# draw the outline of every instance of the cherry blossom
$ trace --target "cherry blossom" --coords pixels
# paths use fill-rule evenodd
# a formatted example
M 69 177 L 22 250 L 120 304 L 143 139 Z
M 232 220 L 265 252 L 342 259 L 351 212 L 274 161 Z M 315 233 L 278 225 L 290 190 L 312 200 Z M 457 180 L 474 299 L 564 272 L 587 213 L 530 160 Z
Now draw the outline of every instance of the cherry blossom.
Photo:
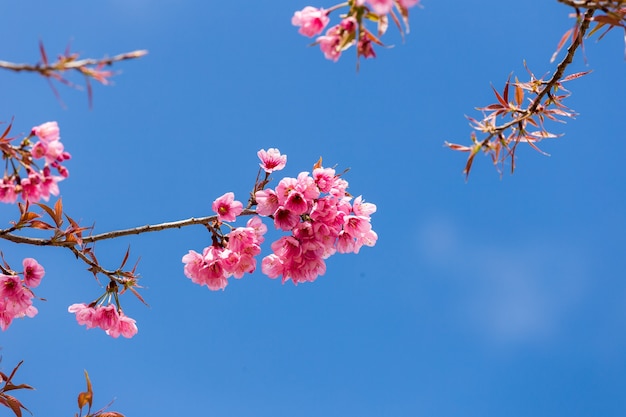
M 319 9 L 309 6 L 308 6 L 300 11 L 295 12 L 292 18 L 292 24 L 301 28 L 297 31 L 301 34 L 308 37 L 312 37 L 319 34 L 326 27 L 330 20 L 325 10 L 321 8 Z
M 220 221 L 235 221 L 237 216 L 241 214 L 243 207 L 242 203 L 234 200 L 234 192 L 227 192 L 213 202 L 212 207 L 213 211 L 216 212 Z
M 118 338 L 121 335 L 126 338 L 130 338 L 137 334 L 138 330 L 135 320 L 126 316 L 123 311 L 113 304 L 109 304 L 105 306 L 96 304 L 87 305 L 83 303 L 77 303 L 68 307 L 68 312 L 75 314 L 77 322 L 81 325 L 85 325 L 89 329 L 98 327 L 105 331 L 106 334 L 114 338 Z
M 275 171 L 281 170 L 285 167 L 287 159 L 287 155 L 281 155 L 279 150 L 275 148 L 271 148 L 266 151 L 263 149 L 259 150 L 257 154 L 261 161 L 260 167 L 267 173 L 271 173 Z

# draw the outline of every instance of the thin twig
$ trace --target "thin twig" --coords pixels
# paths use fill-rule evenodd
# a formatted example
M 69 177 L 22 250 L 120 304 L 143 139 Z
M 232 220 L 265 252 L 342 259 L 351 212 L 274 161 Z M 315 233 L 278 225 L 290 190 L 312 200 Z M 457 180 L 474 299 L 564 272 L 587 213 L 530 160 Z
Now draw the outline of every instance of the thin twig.
M 23 71 L 30 72 L 36 72 L 45 75 L 51 72 L 76 69 L 91 65 L 111 65 L 116 62 L 142 57 L 148 53 L 146 50 L 138 50 L 132 52 L 120 54 L 109 58 L 93 59 L 84 59 L 73 61 L 66 61 L 62 60 L 46 65 L 39 64 L 35 65 L 27 64 L 18 64 L 5 61 L 0 61 L 0 68 L 19 72 Z

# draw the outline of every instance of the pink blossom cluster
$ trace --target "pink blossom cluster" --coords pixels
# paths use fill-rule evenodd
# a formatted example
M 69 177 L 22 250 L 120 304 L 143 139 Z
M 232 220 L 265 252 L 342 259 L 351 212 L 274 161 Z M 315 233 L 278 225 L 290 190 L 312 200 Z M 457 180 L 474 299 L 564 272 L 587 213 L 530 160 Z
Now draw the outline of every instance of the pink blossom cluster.
M 374 204 L 364 202 L 360 196 L 351 202 L 352 198 L 346 191 L 348 183 L 331 168 L 326 168 L 316 165 L 311 176 L 308 172 L 301 172 L 297 178 L 283 178 L 275 189 L 263 188 L 268 182 L 269 174 L 283 168 L 287 158 L 274 148 L 258 152 L 262 168 L 266 173 L 266 179 L 257 183 L 251 205 L 256 205 L 256 214 L 272 218 L 276 229 L 291 233 L 270 244 L 273 252 L 262 260 L 262 272 L 272 278 L 282 277 L 283 283 L 290 279 L 296 284 L 314 280 L 326 270 L 325 259 L 336 253 L 358 253 L 362 245 L 373 246 L 378 238 L 371 226 L 370 217 L 377 210 Z M 261 253 L 261 247 L 267 228 L 258 216 L 250 219 L 245 227 L 235 228 L 225 236 L 217 232 L 222 221 L 234 221 L 242 212 L 242 203 L 235 201 L 233 193 L 228 193 L 214 201 L 212 208 L 217 214 L 216 227 L 209 227 L 213 234 L 213 244 L 203 250 L 202 254 L 190 250 L 182 259 L 185 275 L 195 283 L 206 286 L 212 290 L 224 289 L 230 276 L 241 278 L 244 273 L 253 273 L 256 268 L 255 256 Z
M 19 164 L 11 164 L 14 170 L 10 173 L 6 171 L 0 182 L 0 202 L 13 203 L 20 197 L 23 201 L 36 202 L 42 200 L 48 201 L 51 195 L 59 195 L 58 182 L 68 177 L 69 173 L 63 162 L 71 158 L 70 154 L 64 151 L 64 147 L 60 140 L 59 128 L 56 122 L 47 122 L 33 128 L 29 137 L 23 141 L 19 147 L 15 147 L 4 144 L 2 149 L 4 157 L 14 158 Z M 38 168 L 35 161 L 40 159 L 43 163 L 43 167 Z M 24 167 L 26 173 L 21 175 L 19 167 Z M 59 175 L 52 175 L 52 169 L 56 170 Z M 31 141 L 35 136 L 38 140 L 33 143 Z
M 182 262 L 185 263 L 184 270 L 185 275 L 195 283 L 201 285 L 205 285 L 212 290 L 225 289 L 229 277 L 241 278 L 246 273 L 253 273 L 256 268 L 256 261 L 255 256 L 261 252 L 261 244 L 264 240 L 263 234 L 268 230 L 259 217 L 255 216 L 248 221 L 245 227 L 239 227 L 232 230 L 220 240 L 214 238 L 214 244 L 204 249 L 202 255 L 192 250 L 182 257 Z M 237 206 L 242 203 L 233 201 L 232 203 Z
M 35 297 L 32 289 L 38 286 L 45 273 L 44 269 L 34 258 L 25 258 L 22 263 L 24 269 L 22 273 L 8 274 L 0 274 L 0 327 L 3 331 L 7 329 L 15 318 L 21 318 L 26 316 L 31 318 L 35 316 L 38 311 L 32 304 L 32 299 Z M 21 279 L 19 275 L 23 276 Z
M 372 43 L 383 45 L 378 37 L 365 28 L 364 20 L 369 19 L 378 24 L 378 36 L 382 35 L 385 31 L 387 19 L 387 15 L 392 14 L 392 19 L 400 28 L 397 17 L 394 13 L 394 5 L 406 22 L 408 18 L 408 8 L 418 5 L 420 0 L 356 0 L 355 2 L 345 3 L 335 6 L 328 10 L 307 6 L 303 9 L 295 12 L 292 18 L 292 25 L 299 27 L 298 33 L 308 37 L 320 35 L 330 22 L 329 13 L 334 10 L 344 6 L 349 6 L 349 11 L 343 15 L 340 23 L 329 28 L 323 36 L 318 36 L 314 44 L 319 44 L 321 50 L 326 58 L 335 62 L 340 58 L 342 52 L 356 44 L 357 57 L 372 58 L 376 56 Z
M 113 304 L 109 304 L 105 306 L 94 303 L 87 305 L 83 303 L 78 303 L 69 306 L 68 311 L 75 314 L 78 324 L 85 325 L 89 329 L 98 327 L 105 330 L 106 334 L 114 338 L 118 338 L 121 335 L 126 338 L 130 338 L 137 334 L 138 330 L 135 320 L 125 315 L 122 310 Z
M 290 279 L 296 284 L 302 282 L 313 281 L 326 271 L 325 259 L 336 253 L 358 253 L 362 245 L 373 246 L 378 238 L 371 226 L 370 217 L 377 209 L 374 204 L 364 202 L 360 195 L 351 204 L 351 198 L 347 192 L 348 182 L 343 179 L 331 168 L 316 167 L 311 175 L 307 172 L 300 173 L 297 178 L 283 178 L 274 190 L 269 188 L 255 192 L 258 215 L 271 216 L 277 229 L 290 232 L 290 236 L 284 236 L 271 244 L 273 253 L 265 257 L 262 262 L 262 271 L 271 278 L 282 276 L 283 283 Z

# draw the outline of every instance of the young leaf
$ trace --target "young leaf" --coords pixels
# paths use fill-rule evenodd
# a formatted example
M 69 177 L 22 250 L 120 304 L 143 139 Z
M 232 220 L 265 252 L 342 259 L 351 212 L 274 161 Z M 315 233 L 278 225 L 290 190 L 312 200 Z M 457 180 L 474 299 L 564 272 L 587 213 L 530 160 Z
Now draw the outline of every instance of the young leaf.
M 567 31 L 564 34 L 558 44 L 557 47 L 550 60 L 551 64 L 555 60 L 558 54 L 564 45 L 567 40 L 570 36 L 574 30 L 574 28 L 572 28 Z

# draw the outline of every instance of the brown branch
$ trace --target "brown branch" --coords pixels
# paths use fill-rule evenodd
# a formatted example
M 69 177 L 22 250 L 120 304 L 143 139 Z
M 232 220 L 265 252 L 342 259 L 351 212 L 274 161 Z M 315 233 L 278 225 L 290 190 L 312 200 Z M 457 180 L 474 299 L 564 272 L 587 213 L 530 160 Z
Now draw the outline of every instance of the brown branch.
M 202 217 L 162 223 L 153 225 L 147 225 L 126 229 L 107 232 L 82 238 L 83 243 L 90 243 L 126 236 L 160 231 L 168 229 L 179 229 L 183 227 L 195 225 L 207 225 L 211 222 L 217 220 L 217 215 Z M 76 242 L 55 241 L 51 239 L 35 238 L 15 235 L 4 230 L 0 232 L 0 239 L 4 239 L 16 243 L 27 244 L 37 246 L 75 247 Z M 240 214 L 244 216 L 256 215 L 256 211 L 251 209 L 246 209 Z
M 486 138 L 481 141 L 481 146 L 486 146 L 493 137 L 498 135 L 510 128 L 521 123 L 534 115 L 544 97 L 556 86 L 563 76 L 566 69 L 573 61 L 574 56 L 578 48 L 583 42 L 584 36 L 589 27 L 593 15 L 596 9 L 590 8 L 585 12 L 583 20 L 581 23 L 577 37 L 567 49 L 567 53 L 563 60 L 559 63 L 555 72 L 549 81 L 542 83 L 543 87 L 537 94 L 537 95 L 526 110 L 520 111 L 521 116 L 499 126 L 495 126 Z
M 60 60 L 54 63 L 45 65 L 39 64 L 35 65 L 27 64 L 18 64 L 0 60 L 0 68 L 1 68 L 18 72 L 24 71 L 29 72 L 36 72 L 45 75 L 55 71 L 76 70 L 83 67 L 91 65 L 95 66 L 102 65 L 112 65 L 113 63 L 131 59 L 139 58 L 149 53 L 145 50 L 137 50 L 132 52 L 120 54 L 109 58 L 95 59 L 85 59 L 73 61 L 71 60 Z

